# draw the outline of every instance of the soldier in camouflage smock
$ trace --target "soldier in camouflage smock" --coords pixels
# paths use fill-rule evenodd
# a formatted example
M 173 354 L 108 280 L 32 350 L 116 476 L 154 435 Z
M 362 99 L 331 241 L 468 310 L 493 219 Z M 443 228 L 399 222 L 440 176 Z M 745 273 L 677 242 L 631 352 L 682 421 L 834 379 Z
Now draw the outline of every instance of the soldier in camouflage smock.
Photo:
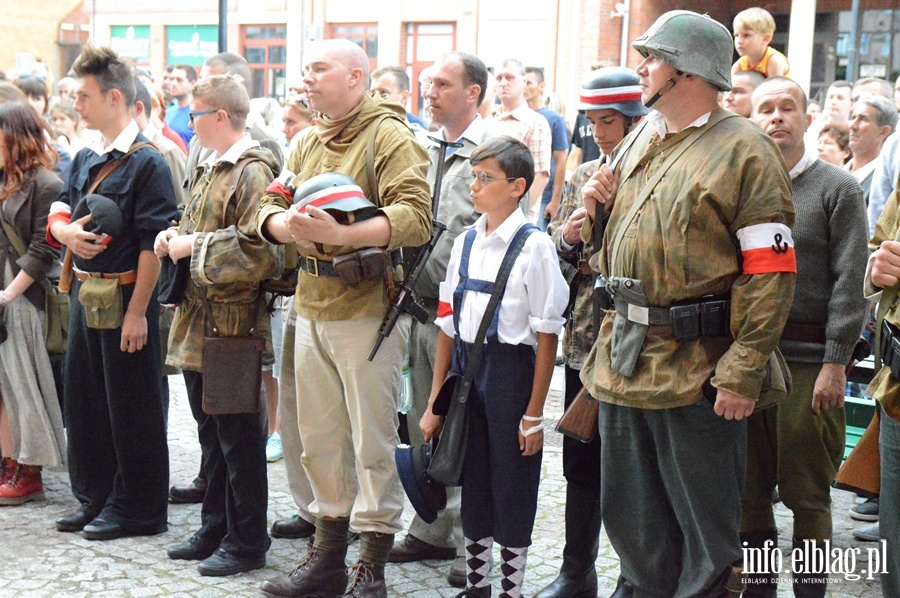
M 267 533 L 267 480 L 265 454 L 265 437 L 259 412 L 206 415 L 203 409 L 203 346 L 212 329 L 203 302 L 204 295 L 221 336 L 246 336 L 253 327 L 259 335 L 267 333 L 269 320 L 259 282 L 276 275 L 283 267 L 283 250 L 264 241 L 256 233 L 255 220 L 263 193 L 277 172 L 278 164 L 274 156 L 243 132 L 250 101 L 246 90 L 238 80 L 224 74 L 203 78 L 193 87 L 191 107 L 192 125 L 200 144 L 215 151 L 194 170 L 188 203 L 177 231 L 173 229 L 158 234 L 155 251 L 162 259 L 190 260 L 190 276 L 183 301 L 177 306 L 170 333 L 167 363 L 182 368 L 190 406 L 198 427 L 198 437 L 204 457 L 201 465 L 208 483 L 203 502 L 200 529 L 185 542 L 168 547 L 169 558 L 202 561 L 198 567 L 201 575 L 231 575 L 265 566 L 265 555 L 271 543 Z
M 563 348 L 565 363 L 565 407 L 569 407 L 581 388 L 580 373 L 584 361 L 594 343 L 592 291 L 595 276 L 586 262 L 595 250 L 591 241 L 581 242 L 580 231 L 586 214 L 582 198 L 583 189 L 618 144 L 648 110 L 640 101 L 641 92 L 635 71 L 622 67 L 609 67 L 594 71 L 582 85 L 577 109 L 590 123 L 592 134 L 603 153 L 602 158 L 584 163 L 576 169 L 566 189 L 561 207 L 549 229 L 560 257 L 560 265 L 570 285 L 570 313 L 566 320 Z M 566 436 L 563 441 L 563 470 L 567 481 L 566 498 L 566 541 L 563 553 L 563 561 L 559 576 L 534 598 L 558 598 L 587 595 L 596 596 L 598 582 L 594 564 L 599 550 L 600 516 L 600 437 L 586 444 Z
M 638 68 L 644 105 L 655 108 L 617 150 L 622 156 L 617 188 L 603 185 L 601 197 L 607 204 L 615 197 L 596 265 L 608 280 L 615 308 L 606 313 L 580 377 L 592 395 L 600 399 L 599 430 L 603 447 L 601 505 L 607 535 L 621 559 L 622 574 L 637 595 L 684 596 L 723 596 L 742 592 L 740 510 L 746 455 L 746 416 L 752 412 L 789 311 L 796 271 L 790 227 L 793 219 L 789 177 L 778 148 L 754 125 L 717 107 L 717 92 L 730 89 L 731 35 L 725 27 L 707 17 L 688 11 L 668 12 L 632 44 L 645 58 Z M 603 217 L 594 198 L 584 195 L 588 213 Z M 589 239 L 592 220 L 588 219 L 581 238 Z

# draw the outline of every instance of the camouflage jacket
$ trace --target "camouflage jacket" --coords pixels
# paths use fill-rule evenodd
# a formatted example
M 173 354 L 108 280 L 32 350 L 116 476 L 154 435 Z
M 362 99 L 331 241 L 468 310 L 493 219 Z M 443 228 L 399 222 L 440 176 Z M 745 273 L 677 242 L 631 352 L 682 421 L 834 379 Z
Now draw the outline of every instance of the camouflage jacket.
M 571 311 L 566 321 L 562 344 L 565 362 L 568 367 L 578 370 L 582 369 L 584 361 L 594 343 L 592 290 L 593 276 L 579 274 L 577 270 L 580 259 L 587 259 L 594 251 L 592 242 L 579 242 L 569 249 L 562 244 L 562 230 L 572 213 L 583 206 L 582 187 L 599 168 L 602 163 L 602 158 L 581 164 L 573 173 L 570 181 L 566 188 L 560 208 L 548 229 L 556 247 L 564 274 L 570 267 L 575 269 L 573 278 L 569 282 L 570 286 L 577 285 L 577 295 Z
M 254 146 L 243 152 L 237 163 L 250 158 L 244 165 L 235 186 L 232 173 L 236 165 L 224 159 L 210 166 L 202 164 L 196 168 L 192 180 L 189 200 L 178 230 L 179 234 L 196 234 L 191 257 L 191 279 L 188 283 L 185 298 L 176 310 L 170 333 L 167 364 L 189 370 L 202 371 L 202 356 L 204 337 L 211 332 L 199 293 L 205 293 L 222 336 L 246 335 L 255 324 L 257 334 L 268 336 L 269 320 L 259 288 L 259 282 L 276 275 L 283 267 L 283 249 L 269 244 L 257 236 L 255 222 L 262 194 L 275 176 L 278 166 L 270 151 Z M 250 321 L 255 310 L 258 314 L 257 322 Z
M 633 377 L 624 377 L 612 371 L 610 357 L 614 310 L 605 314 L 595 344 L 582 369 L 581 378 L 592 395 L 610 403 L 639 408 L 674 408 L 692 404 L 700 400 L 702 384 L 711 378 L 712 385 L 753 401 L 758 397 L 769 358 L 777 344 L 791 306 L 796 275 L 790 272 L 744 273 L 738 230 L 758 224 L 777 223 L 792 227 L 794 214 L 790 179 L 779 148 L 757 126 L 743 118 L 725 116 L 719 108 L 699 130 L 709 132 L 692 142 L 650 191 L 647 201 L 628 222 L 626 216 L 656 172 L 697 127 L 660 138 L 649 123 L 633 132 L 623 143 L 637 136 L 621 162 L 620 184 L 605 232 L 604 245 L 596 262 L 605 277 L 625 277 L 640 280 L 650 306 L 665 308 L 678 301 L 692 301 L 708 295 L 731 297 L 730 336 L 682 341 L 675 338 L 672 326 L 650 325 Z M 587 219 L 581 233 L 584 240 L 590 232 L 591 220 Z M 611 247 L 621 232 L 621 247 Z

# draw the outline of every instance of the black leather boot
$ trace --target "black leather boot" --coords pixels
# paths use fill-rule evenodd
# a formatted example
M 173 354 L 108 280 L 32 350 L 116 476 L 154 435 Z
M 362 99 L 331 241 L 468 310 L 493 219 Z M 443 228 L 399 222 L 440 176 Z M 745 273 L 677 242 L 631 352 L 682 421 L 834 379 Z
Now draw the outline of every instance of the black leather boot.
M 273 579 L 264 581 L 261 587 L 262 593 L 267 596 L 282 598 L 332 598 L 343 595 L 346 589 L 348 576 L 345 567 L 346 547 L 343 551 L 337 552 L 325 551 L 313 546 L 290 574 Z
M 598 580 L 595 568 L 595 562 L 598 554 L 601 523 L 599 488 L 571 482 L 567 484 L 565 518 L 565 544 L 563 552 L 563 562 L 559 574 L 556 579 L 538 593 L 534 598 L 596 598 L 598 591 Z
M 386 598 L 388 597 L 384 575 L 384 565 L 376 565 L 362 561 L 360 561 L 351 567 L 351 573 L 348 585 L 342 598 Z
M 825 560 L 829 557 L 825 554 L 823 559 L 819 559 L 819 563 L 812 563 L 809 568 L 810 572 L 806 573 L 802 572 L 793 574 L 793 589 L 794 595 L 798 598 L 824 598 L 826 594 L 827 582 L 824 572 Z M 811 548 L 814 544 L 807 544 L 808 541 L 801 539 L 794 538 L 792 544 L 794 550 L 799 549 L 806 552 L 808 546 Z M 804 569 L 806 564 L 805 560 L 800 560 L 800 567 Z M 815 542 L 815 545 L 822 548 L 821 542 Z
M 747 598 L 774 598 L 777 593 L 777 572 L 769 573 L 746 573 L 746 589 L 742 595 Z M 766 541 L 770 542 L 768 549 L 763 555 L 769 555 L 772 551 L 777 549 L 778 539 L 777 529 L 768 531 L 748 532 L 741 532 L 740 537 L 743 549 L 766 549 Z M 767 567 L 770 562 L 760 563 L 758 558 L 752 562 L 753 568 L 758 571 L 763 567 Z M 760 551 L 754 554 L 759 555 Z

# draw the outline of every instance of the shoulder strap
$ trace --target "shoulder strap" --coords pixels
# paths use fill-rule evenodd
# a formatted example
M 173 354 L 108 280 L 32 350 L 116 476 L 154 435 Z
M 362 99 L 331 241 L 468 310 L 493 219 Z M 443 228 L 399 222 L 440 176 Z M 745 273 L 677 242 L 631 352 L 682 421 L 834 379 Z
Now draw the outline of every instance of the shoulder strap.
M 375 148 L 377 131 L 379 126 L 386 120 L 394 116 L 389 114 L 378 118 L 370 129 L 366 152 L 366 172 L 369 184 L 373 197 L 369 198 L 376 206 L 380 206 L 379 193 L 375 169 Z
M 484 350 L 484 342 L 490 323 L 504 293 L 507 281 L 516 259 L 530 234 L 538 230 L 534 224 L 526 223 L 517 230 L 505 255 L 494 284 L 494 289 L 487 306 L 478 330 L 463 378 L 458 388 L 458 399 L 461 404 L 465 402 Z
M 255 161 L 261 161 L 260 157 L 249 157 L 238 160 L 234 165 L 229 175 L 228 185 L 229 201 L 231 195 L 234 193 L 246 166 Z
M 8 223 L 0 210 L 0 222 L 7 238 L 21 258 L 25 255 L 27 250 L 22 240 L 17 234 L 12 226 Z M 43 287 L 45 292 L 50 292 L 50 283 L 45 276 L 37 283 Z
M 120 166 L 126 162 L 129 157 L 141 149 L 146 148 L 151 148 L 157 150 L 156 146 L 149 142 L 139 142 L 134 144 L 130 147 L 128 152 L 124 154 L 121 158 L 107 162 L 99 172 L 89 189 L 87 194 L 92 194 L 98 187 L 102 181 L 106 178 Z
M 609 263 L 610 267 L 617 262 L 618 252 L 622 240 L 630 224 L 640 209 L 646 202 L 654 189 L 663 176 L 688 148 L 723 121 L 736 115 L 722 111 L 714 114 L 711 118 L 708 126 L 698 128 L 685 138 L 659 167 L 652 178 L 641 188 L 638 198 L 631 206 L 617 231 L 612 244 L 612 255 Z

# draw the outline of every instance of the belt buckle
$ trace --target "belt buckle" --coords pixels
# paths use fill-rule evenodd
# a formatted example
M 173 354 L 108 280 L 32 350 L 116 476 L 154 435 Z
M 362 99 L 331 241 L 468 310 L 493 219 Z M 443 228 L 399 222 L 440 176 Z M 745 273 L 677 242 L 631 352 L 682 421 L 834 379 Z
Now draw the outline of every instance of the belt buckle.
M 319 277 L 318 261 L 316 257 L 312 256 L 305 256 L 306 262 L 306 270 L 309 275 L 315 277 Z

